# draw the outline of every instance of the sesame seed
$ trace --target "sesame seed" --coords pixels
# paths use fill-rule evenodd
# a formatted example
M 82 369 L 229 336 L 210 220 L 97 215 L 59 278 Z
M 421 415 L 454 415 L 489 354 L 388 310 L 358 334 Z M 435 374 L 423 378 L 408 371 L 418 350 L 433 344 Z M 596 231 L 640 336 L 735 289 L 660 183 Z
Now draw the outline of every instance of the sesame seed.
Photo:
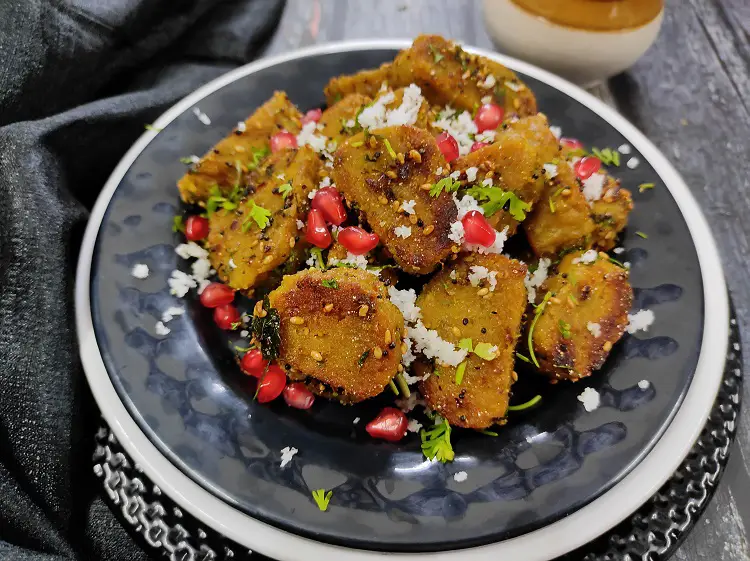
M 324 306 L 324 310 L 326 313 L 331 312 L 334 306 L 333 303 L 329 303 Z
M 294 248 L 296 241 L 294 236 L 291 236 L 289 239 L 289 246 L 290 248 Z
M 397 368 L 398 372 L 403 372 L 404 370 L 404 368 L 402 364 L 398 364 Z
M 421 185 L 420 189 L 425 191 L 429 191 L 432 187 L 433 186 L 429 183 L 425 183 Z
M 321 353 L 320 353 L 316 351 L 311 351 L 310 356 L 315 360 L 318 362 L 324 361 L 322 356 Z
M 397 175 L 395 171 L 393 170 L 387 170 L 385 173 L 386 176 L 392 179 L 396 179 L 397 177 Z
M 385 335 L 385 344 L 388 345 L 392 342 L 391 330 L 386 330 Z
M 402 354 L 406 354 L 407 350 L 408 352 L 408 347 L 406 343 L 404 342 L 403 341 L 401 347 L 402 350 Z
M 359 316 L 361 317 L 365 317 L 367 314 L 369 310 L 369 306 L 365 305 L 361 305 L 358 311 Z
M 409 216 L 409 221 L 412 225 L 416 225 L 417 221 L 417 216 L 413 214 Z
M 609 341 L 608 341 L 604 343 L 603 347 L 602 347 L 605 352 L 609 352 L 612 348 L 613 344 Z
M 409 153 L 410 158 L 419 163 L 421 163 L 422 159 L 422 157 L 420 153 L 415 149 L 411 149 Z
M 562 196 L 567 197 L 571 195 L 571 190 L 568 188 L 566 188 L 561 192 Z
M 549 301 L 554 304 L 560 304 L 561 302 L 559 298 L 555 297 L 551 297 Z
M 295 317 L 291 317 L 289 321 L 293 324 L 296 325 L 301 325 L 304 323 L 304 319 L 303 318 L 298 316 L 293 316 Z
M 273 256 L 272 255 L 268 255 L 262 260 L 263 264 L 268 264 L 273 260 Z
M 377 142 L 374 136 L 370 136 L 369 142 L 369 146 L 372 148 L 374 148 L 377 146 Z
M 381 204 L 385 205 L 388 204 L 388 201 L 386 197 L 384 196 L 380 196 L 378 200 L 380 203 Z
M 405 158 L 404 154 L 399 152 L 398 154 L 397 152 L 397 159 L 401 165 L 405 163 Z
M 383 353 L 382 349 L 378 346 L 375 346 L 373 350 L 373 354 L 374 358 L 379 359 L 383 358 Z
M 518 375 L 514 370 L 512 373 L 512 379 L 515 381 L 519 380 L 518 379 Z
M 485 287 L 486 288 L 481 288 L 477 293 L 478 296 L 484 296 L 488 294 L 489 293 L 489 289 Z
M 453 328 L 452 326 L 452 331 L 455 336 L 458 337 L 462 334 L 461 333 L 460 329 L 454 326 Z
M 435 229 L 433 225 L 429 225 L 423 230 L 424 235 L 429 236 L 434 230 Z

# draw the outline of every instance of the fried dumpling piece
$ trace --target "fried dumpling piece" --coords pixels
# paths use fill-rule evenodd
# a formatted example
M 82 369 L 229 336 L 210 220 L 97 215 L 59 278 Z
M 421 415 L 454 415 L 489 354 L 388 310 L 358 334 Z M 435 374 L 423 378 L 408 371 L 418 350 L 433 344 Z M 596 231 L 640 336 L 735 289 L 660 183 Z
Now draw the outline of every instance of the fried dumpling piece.
M 248 195 L 232 210 L 220 209 L 209 215 L 209 232 L 206 245 L 211 263 L 221 280 L 233 288 L 248 291 L 264 280 L 275 269 L 285 263 L 300 238 L 296 223 L 299 213 L 297 200 L 307 201 L 306 192 L 316 182 L 315 171 L 318 164 L 317 157 L 308 147 L 294 151 L 288 150 L 273 154 L 263 166 L 262 177 L 256 177 L 257 183 L 247 188 Z M 291 190 L 281 188 L 285 185 L 291 185 Z
M 280 333 L 281 339 L 279 363 L 289 367 L 290 376 L 295 379 L 304 379 L 313 392 L 350 403 L 357 402 L 380 394 L 396 374 L 401 361 L 401 343 L 404 332 L 403 316 L 396 306 L 390 302 L 386 288 L 373 274 L 359 269 L 336 268 L 328 270 L 309 269 L 285 277 L 280 286 L 269 295 L 270 305 L 278 311 L 281 322 Z
M 420 390 L 429 408 L 446 418 L 451 425 L 476 429 L 486 428 L 496 423 L 503 423 L 507 411 L 510 388 L 516 376 L 513 370 L 515 349 L 527 300 L 527 293 L 524 283 L 527 267 L 522 263 L 499 254 L 467 256 L 436 274 L 425 287 L 417 300 L 425 328 L 437 331 L 441 338 L 457 346 L 461 339 L 471 339 L 472 348 L 480 353 L 484 358 L 472 352 L 467 355 L 462 379 L 457 381 L 457 367 L 440 365 L 437 358 L 434 366 L 421 359 L 415 364 L 415 372 L 421 376 L 431 373 L 429 377 L 420 383 Z
M 320 128 L 319 133 L 337 144 L 360 130 L 356 125 L 349 126 L 361 110 L 373 100 L 369 97 L 361 94 L 354 93 L 346 96 L 336 103 L 324 111 L 319 122 Z
M 360 133 L 348 139 L 336 152 L 331 177 L 350 205 L 355 205 L 397 263 L 405 272 L 413 274 L 427 274 L 434 270 L 440 262 L 450 254 L 452 243 L 449 238 L 451 224 L 456 220 L 457 210 L 450 194 L 443 192 L 435 197 L 430 196 L 429 186 L 436 181 L 435 171 L 446 163 L 433 137 L 428 131 L 409 126 L 399 126 L 373 130 L 370 134 Z
M 590 251 L 567 254 L 559 265 L 557 274 L 549 278 L 538 291 L 536 314 L 528 314 L 526 330 L 527 337 L 530 329 L 534 356 L 539 363 L 540 371 L 553 378 L 574 381 L 588 376 L 603 365 L 612 347 L 621 337 L 628 323 L 628 315 L 632 302 L 632 290 L 628 280 L 628 271 L 614 264 L 603 254 Z
M 620 181 L 607 175 L 601 199 L 593 201 L 591 205 L 591 217 L 596 226 L 594 233 L 594 244 L 602 250 L 611 250 L 616 244 L 618 234 L 626 227 L 629 213 L 633 210 L 632 196 L 629 190 L 620 187 Z
M 350 94 L 358 94 L 374 98 L 381 89 L 384 82 L 387 84 L 390 80 L 391 68 L 391 63 L 385 63 L 376 69 L 364 70 L 352 75 L 342 75 L 331 79 L 324 89 L 328 106 L 332 106 Z
M 591 215 L 591 209 L 583 194 L 570 165 L 564 162 L 555 165 L 556 176 L 546 180 L 544 194 L 524 223 L 524 228 L 528 240 L 535 254 L 540 257 L 553 255 L 569 249 L 589 249 L 593 242 L 593 234 L 596 227 Z
M 495 142 L 457 159 L 452 164 L 451 169 L 461 171 L 464 179 L 468 176 L 467 170 L 472 170 L 475 177 L 473 185 L 468 191 L 485 209 L 485 216 L 494 228 L 501 231 L 508 225 L 510 234 L 514 233 L 520 221 L 512 216 L 513 204 L 512 200 L 502 206 L 503 192 L 508 191 L 532 208 L 540 198 L 544 190 L 544 166 L 559 157 L 559 149 L 556 139 L 550 130 L 546 117 L 541 113 L 503 126 L 495 138 Z M 490 185 L 485 184 L 488 178 Z
M 236 129 L 214 147 L 179 180 L 178 186 L 182 200 L 187 203 L 198 203 L 206 200 L 216 185 L 225 196 L 241 179 L 241 175 L 254 169 L 269 153 L 270 137 L 279 132 L 285 130 L 295 134 L 299 133 L 302 115 L 283 92 L 276 92 L 270 100 L 256 110 L 245 122 L 244 131 Z
M 392 87 L 402 87 L 414 83 L 420 87 L 431 104 L 443 106 L 448 105 L 456 109 L 472 112 L 484 103 L 483 99 L 490 95 L 492 102 L 505 108 L 505 117 L 534 115 L 537 111 L 535 97 L 529 88 L 525 86 L 511 70 L 496 62 L 484 57 L 468 53 L 457 44 L 436 35 L 422 35 L 417 37 L 410 48 L 400 52 L 393 62 L 390 79 Z

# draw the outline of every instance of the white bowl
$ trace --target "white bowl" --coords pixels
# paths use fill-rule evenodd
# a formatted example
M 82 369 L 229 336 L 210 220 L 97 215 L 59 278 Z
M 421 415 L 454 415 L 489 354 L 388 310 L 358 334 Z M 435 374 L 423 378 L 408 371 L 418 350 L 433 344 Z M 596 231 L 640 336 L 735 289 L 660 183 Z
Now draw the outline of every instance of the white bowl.
M 590 85 L 621 72 L 629 67 L 643 55 L 656 39 L 663 17 L 663 8 L 658 16 L 642 26 L 616 31 L 596 31 L 574 28 L 555 23 L 526 11 L 510 0 L 484 0 L 484 16 L 488 32 L 501 51 L 540 66 L 579 84 Z

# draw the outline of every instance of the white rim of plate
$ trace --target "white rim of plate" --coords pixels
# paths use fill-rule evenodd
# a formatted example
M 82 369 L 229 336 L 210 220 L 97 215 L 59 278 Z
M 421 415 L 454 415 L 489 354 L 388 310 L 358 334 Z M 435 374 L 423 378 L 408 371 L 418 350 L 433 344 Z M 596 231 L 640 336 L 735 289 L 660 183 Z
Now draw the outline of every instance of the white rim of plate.
M 705 319 L 701 350 L 693 380 L 680 408 L 658 442 L 640 463 L 616 485 L 597 499 L 567 517 L 537 530 L 501 542 L 465 549 L 426 553 L 386 553 L 402 561 L 422 561 L 427 554 L 434 561 L 448 561 L 458 554 L 468 561 L 494 561 L 500 558 L 546 561 L 567 553 L 604 534 L 640 507 L 667 481 L 690 451 L 709 415 L 722 379 L 728 335 L 729 312 L 726 286 L 717 248 L 708 225 L 687 185 L 659 150 L 639 131 L 614 109 L 568 81 L 527 63 L 489 51 L 466 47 L 469 51 L 491 58 L 513 69 L 544 82 L 586 106 L 619 130 L 650 164 L 667 186 L 684 216 L 696 248 L 703 280 Z M 126 451 L 158 487 L 179 505 L 208 526 L 240 544 L 279 561 L 297 561 L 301 550 L 310 561 L 375 561 L 382 558 L 383 552 L 356 549 L 319 542 L 274 527 L 241 512 L 200 486 L 162 455 L 131 417 L 117 394 L 104 365 L 94 333 L 90 302 L 90 277 L 93 252 L 100 225 L 113 194 L 128 169 L 158 132 L 147 131 L 131 147 L 113 171 L 96 202 L 83 239 L 77 270 L 75 296 L 77 330 L 82 363 L 89 383 L 103 416 Z M 342 42 L 310 47 L 257 61 L 233 70 L 198 89 L 174 105 L 154 122 L 154 127 L 163 128 L 206 96 L 244 76 L 287 61 L 316 55 L 379 49 L 403 49 L 412 43 L 408 40 L 368 40 Z

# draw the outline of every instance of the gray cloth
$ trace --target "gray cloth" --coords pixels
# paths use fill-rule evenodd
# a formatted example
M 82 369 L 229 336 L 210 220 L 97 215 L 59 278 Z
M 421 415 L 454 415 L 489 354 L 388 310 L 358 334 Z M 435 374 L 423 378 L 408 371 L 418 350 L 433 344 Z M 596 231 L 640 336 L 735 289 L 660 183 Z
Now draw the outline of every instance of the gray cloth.
M 105 505 L 91 463 L 98 412 L 89 391 L 78 358 L 74 324 L 73 291 L 77 254 L 88 213 L 108 175 L 147 123 L 198 86 L 256 56 L 275 27 L 283 5 L 283 0 L 0 0 L 0 293 L 0 560 L 34 560 L 89 559 L 137 561 L 148 558 Z

